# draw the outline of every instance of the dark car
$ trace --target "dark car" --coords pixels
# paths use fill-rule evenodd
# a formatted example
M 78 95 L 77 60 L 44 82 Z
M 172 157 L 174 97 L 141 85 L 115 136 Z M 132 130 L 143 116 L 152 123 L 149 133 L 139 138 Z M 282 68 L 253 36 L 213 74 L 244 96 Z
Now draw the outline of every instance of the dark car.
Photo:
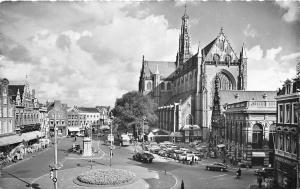
M 133 160 L 135 160 L 147 163 L 152 163 L 152 162 L 154 158 L 154 156 L 152 154 L 148 153 L 141 153 L 139 152 L 133 155 Z
M 256 169 L 255 172 L 256 175 L 260 175 L 264 177 L 265 178 L 269 177 L 273 177 L 274 175 L 274 168 L 268 167 L 264 168 Z
M 228 166 L 222 163 L 214 163 L 210 165 L 208 165 L 206 166 L 206 170 L 219 171 L 224 172 L 222 171 L 227 171 L 228 167 Z

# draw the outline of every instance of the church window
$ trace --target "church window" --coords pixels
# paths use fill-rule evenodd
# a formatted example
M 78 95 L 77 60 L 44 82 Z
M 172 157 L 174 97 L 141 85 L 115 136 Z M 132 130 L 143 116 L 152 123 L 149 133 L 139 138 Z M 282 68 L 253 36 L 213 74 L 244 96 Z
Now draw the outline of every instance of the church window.
M 153 83 L 149 82 L 147 84 L 147 90 L 152 90 L 152 84 Z
M 165 84 L 166 83 L 162 82 L 160 88 L 161 90 L 165 90 Z
M 167 90 L 171 90 L 171 83 L 169 81 L 167 84 Z
M 231 64 L 231 56 L 230 55 L 226 55 L 225 60 L 225 62 L 229 64 L 230 62 Z
M 188 116 L 187 114 L 186 121 L 186 125 L 192 125 L 192 116 L 190 113 Z
M 213 57 L 213 61 L 215 62 L 219 62 L 220 58 L 221 57 L 217 54 L 214 54 Z

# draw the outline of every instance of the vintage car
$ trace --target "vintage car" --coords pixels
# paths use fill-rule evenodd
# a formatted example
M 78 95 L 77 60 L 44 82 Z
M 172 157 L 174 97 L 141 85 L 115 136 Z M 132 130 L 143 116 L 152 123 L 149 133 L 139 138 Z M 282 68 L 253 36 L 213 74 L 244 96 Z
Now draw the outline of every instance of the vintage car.
M 146 152 L 142 153 L 139 152 L 133 155 L 133 160 L 139 161 L 147 163 L 152 163 L 152 162 L 154 158 L 154 157 L 153 155 L 149 153 L 144 153 Z
M 227 168 L 228 170 L 228 166 L 222 163 L 214 163 L 206 166 L 206 170 L 219 171 L 223 172 L 224 171 L 228 171 Z
M 167 156 L 167 154 L 166 150 L 159 150 L 158 155 L 165 157 Z

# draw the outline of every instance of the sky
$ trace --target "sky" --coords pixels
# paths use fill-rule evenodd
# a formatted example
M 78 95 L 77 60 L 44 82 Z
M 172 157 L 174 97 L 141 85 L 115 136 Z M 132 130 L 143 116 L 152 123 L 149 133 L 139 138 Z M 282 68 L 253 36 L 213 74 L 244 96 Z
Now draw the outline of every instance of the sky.
M 11 84 L 25 83 L 26 75 L 31 87 L 36 90 L 36 96 L 40 102 L 59 100 L 70 105 L 86 106 L 107 105 L 114 106 L 115 100 L 128 91 L 137 90 L 140 71 L 142 64 L 142 58 L 143 54 L 146 60 L 156 60 L 175 61 L 178 48 L 178 39 L 185 2 L 181 1 L 156 2 L 152 1 L 144 2 L 1 2 L 0 10 L 0 78 L 7 78 Z M 192 40 L 192 52 L 196 53 L 198 43 L 202 49 L 215 38 L 216 38 L 222 26 L 226 35 L 236 54 L 240 53 L 243 43 L 245 44 L 248 60 L 248 90 L 277 90 L 287 78 L 295 77 L 297 58 L 300 63 L 300 27 L 299 2 L 284 1 L 270 2 L 212 2 L 186 1 L 187 13 L 190 18 L 190 25 Z

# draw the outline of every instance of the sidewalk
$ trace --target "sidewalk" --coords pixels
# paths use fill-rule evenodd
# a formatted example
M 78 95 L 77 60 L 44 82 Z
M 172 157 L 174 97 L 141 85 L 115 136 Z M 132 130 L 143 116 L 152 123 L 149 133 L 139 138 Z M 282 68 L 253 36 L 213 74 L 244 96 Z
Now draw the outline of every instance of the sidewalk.
M 117 165 L 111 167 L 118 168 L 132 171 L 136 174 L 136 178 L 132 183 L 119 186 L 106 186 L 110 189 L 115 189 L 119 188 L 126 189 L 146 189 L 150 188 L 149 183 L 151 184 L 151 188 L 161 188 L 162 186 L 165 188 L 171 188 L 175 183 L 175 179 L 170 176 L 166 175 L 162 176 L 160 172 L 148 170 L 149 169 L 137 166 Z M 84 188 L 82 189 L 93 188 L 106 187 L 104 186 L 86 187 L 77 185 L 73 181 L 74 178 L 84 172 L 91 170 L 89 167 L 79 167 L 70 169 L 62 170 L 58 171 L 58 187 L 61 188 L 67 189 Z M 40 188 L 48 188 L 54 184 L 50 179 L 48 173 L 38 178 L 34 181 L 33 185 L 37 186 Z M 105 169 L 109 168 L 108 166 L 101 165 L 97 166 L 94 166 L 93 169 Z M 159 180 L 159 184 L 154 180 Z M 150 183 L 154 181 L 154 185 Z M 158 187 L 152 187 L 156 185 Z

